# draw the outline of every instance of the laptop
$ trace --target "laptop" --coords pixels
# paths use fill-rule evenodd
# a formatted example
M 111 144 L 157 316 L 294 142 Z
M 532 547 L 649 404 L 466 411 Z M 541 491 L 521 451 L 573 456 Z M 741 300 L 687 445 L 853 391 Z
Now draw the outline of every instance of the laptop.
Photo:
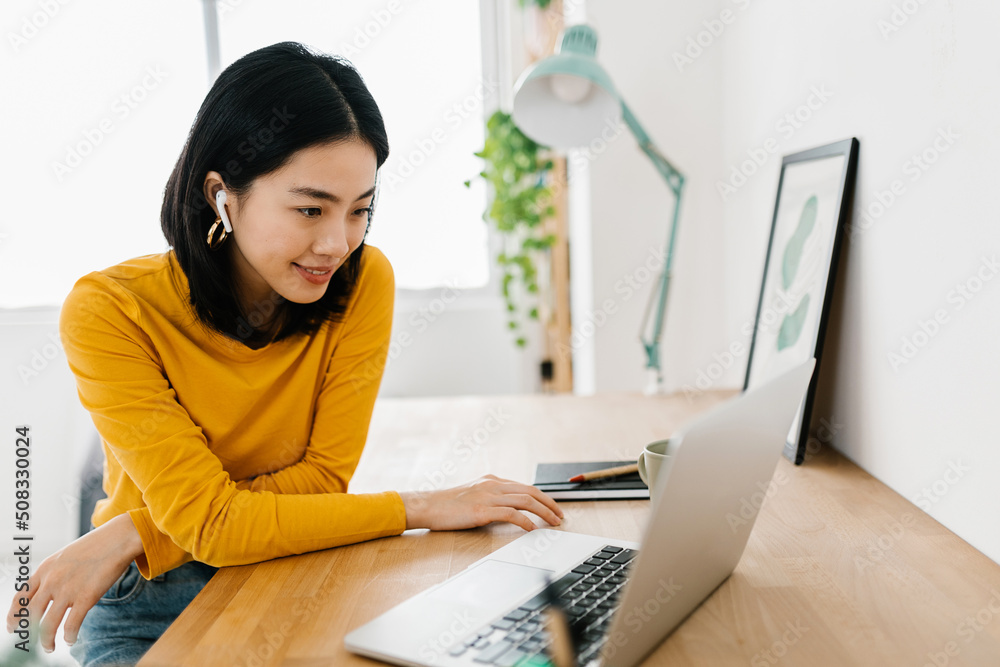
M 660 477 L 641 543 L 548 529 L 535 529 L 477 561 L 461 573 L 405 601 L 345 636 L 345 646 L 351 652 L 398 665 L 475 667 L 547 664 L 548 635 L 542 614 L 549 598 L 543 591 L 555 592 L 580 642 L 578 661 L 581 666 L 630 667 L 639 663 L 728 578 L 740 560 L 785 444 L 790 426 L 805 395 L 815 362 L 814 358 L 710 410 L 684 425 L 672 438 L 679 440 L 668 474 Z

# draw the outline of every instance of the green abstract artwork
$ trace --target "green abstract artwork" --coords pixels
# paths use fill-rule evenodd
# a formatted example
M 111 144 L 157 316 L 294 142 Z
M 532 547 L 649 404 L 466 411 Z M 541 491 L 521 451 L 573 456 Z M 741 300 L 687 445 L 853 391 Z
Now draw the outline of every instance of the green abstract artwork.
M 815 228 L 818 204 L 817 195 L 812 195 L 804 204 L 796 230 L 787 242 L 783 255 L 782 268 L 782 286 L 786 291 L 790 288 L 798 271 L 806 241 Z M 784 316 L 775 344 L 779 351 L 793 346 L 799 340 L 808 309 L 809 295 L 805 294 L 795 311 Z
M 783 256 L 782 271 L 782 284 L 785 290 L 789 289 L 798 270 L 805 242 L 814 229 L 816 221 L 818 204 L 817 196 L 813 195 L 806 202 L 801 213 L 798 225 L 794 233 L 787 243 Z
M 794 312 L 785 316 L 780 327 L 776 344 L 779 351 L 792 346 L 796 343 L 802 331 L 808 309 L 810 299 L 810 295 L 806 293 Z

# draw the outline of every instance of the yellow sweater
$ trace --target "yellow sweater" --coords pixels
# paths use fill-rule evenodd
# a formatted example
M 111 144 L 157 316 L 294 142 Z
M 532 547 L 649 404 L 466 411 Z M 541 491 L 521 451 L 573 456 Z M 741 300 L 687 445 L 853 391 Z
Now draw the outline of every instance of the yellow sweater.
M 147 580 L 193 559 L 218 567 L 245 564 L 398 534 L 405 530 L 405 507 L 397 492 L 347 495 L 346 490 L 362 452 L 387 355 L 392 323 L 394 280 L 391 266 L 381 250 L 364 247 L 360 276 L 344 320 L 339 324 L 325 323 L 314 336 L 297 335 L 255 350 L 210 330 L 198 321 L 188 301 L 188 282 L 172 251 L 139 257 L 79 279 L 66 299 L 60 315 L 60 334 L 83 406 L 89 411 L 102 440 L 105 459 L 103 486 L 108 498 L 98 502 L 92 520 L 96 527 L 127 511 L 141 536 L 145 554 L 135 561 Z

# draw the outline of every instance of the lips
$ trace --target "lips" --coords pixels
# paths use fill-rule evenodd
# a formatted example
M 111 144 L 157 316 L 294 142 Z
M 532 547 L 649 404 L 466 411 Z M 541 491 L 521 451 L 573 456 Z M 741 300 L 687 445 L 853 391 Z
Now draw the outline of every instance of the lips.
M 321 285 L 327 283 L 333 275 L 333 271 L 335 267 L 305 267 L 292 263 L 300 277 L 312 284 Z

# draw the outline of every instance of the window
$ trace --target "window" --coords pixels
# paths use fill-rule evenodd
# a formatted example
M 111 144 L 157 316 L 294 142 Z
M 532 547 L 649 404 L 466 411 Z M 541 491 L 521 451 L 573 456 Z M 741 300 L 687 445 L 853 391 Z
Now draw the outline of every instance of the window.
M 209 86 L 202 2 L 137 3 L 126 0 L 95 0 L 78 5 L 23 0 L 6 7 L 13 18 L 1 53 L 3 84 L 14 103 L 2 105 L 5 142 L 3 213 L 0 222 L 0 308 L 60 303 L 79 276 L 131 258 L 167 249 L 158 223 L 163 189 Z M 487 226 L 481 219 L 486 200 L 485 187 L 477 177 L 483 163 L 472 154 L 483 145 L 484 99 L 496 95 L 496 81 L 482 78 L 479 6 L 467 0 L 438 0 L 431 9 L 399 0 L 361 0 L 349 3 L 290 0 L 276 4 L 218 0 L 222 67 L 251 50 L 279 41 L 294 40 L 350 59 L 363 75 L 385 118 L 392 152 L 383 169 L 377 211 L 369 241 L 384 250 L 394 265 L 398 287 L 416 289 L 445 285 L 471 289 L 488 284 Z
M 3 89 L 9 96 L 0 107 L 4 129 L 3 195 L 0 219 L 0 307 L 19 307 L 45 304 L 58 305 L 80 276 L 139 255 L 162 252 L 167 248 L 158 223 L 163 189 L 208 86 L 201 4 L 196 0 L 167 3 L 138 3 L 127 0 L 93 0 L 78 4 L 23 2 L 5 4 L 6 24 L 0 67 Z

